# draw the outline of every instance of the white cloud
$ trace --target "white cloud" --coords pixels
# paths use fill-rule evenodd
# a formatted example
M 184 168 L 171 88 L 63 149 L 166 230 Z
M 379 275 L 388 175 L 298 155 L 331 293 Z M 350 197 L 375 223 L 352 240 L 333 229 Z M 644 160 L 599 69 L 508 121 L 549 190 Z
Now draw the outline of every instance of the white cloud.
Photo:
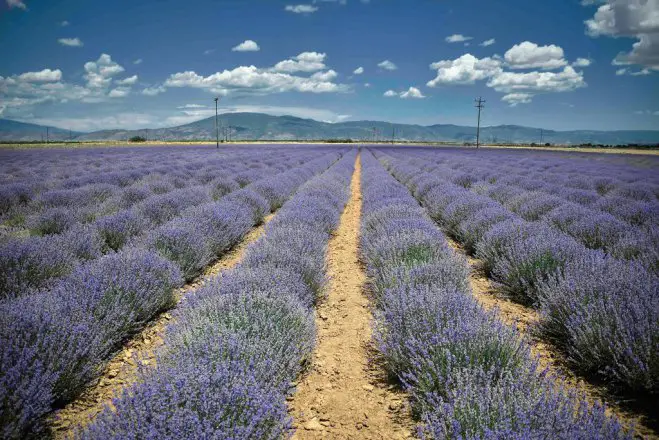
M 57 69 L 53 70 L 49 69 L 44 69 L 37 72 L 27 72 L 17 76 L 20 81 L 35 83 L 39 83 L 56 82 L 61 80 L 62 76 L 61 70 Z
M 205 108 L 209 108 L 209 107 L 205 105 L 195 104 L 186 104 L 182 106 L 178 106 L 177 109 L 194 109 Z
M 572 64 L 572 66 L 579 67 L 587 67 L 591 65 L 592 63 L 593 62 L 589 59 L 585 58 L 577 58 Z
M 155 96 L 159 94 L 163 93 L 167 90 L 164 86 L 160 85 L 161 86 L 148 87 L 142 90 L 141 94 L 148 96 Z
M 133 76 L 125 78 L 125 79 L 115 81 L 117 85 L 135 85 L 138 79 L 138 75 L 133 75 Z
M 393 70 L 397 70 L 397 66 L 392 62 L 389 60 L 385 60 L 379 63 L 378 62 L 378 67 L 382 68 L 381 69 L 393 71 Z
M 639 111 L 635 111 L 634 114 L 641 115 L 659 116 L 659 111 L 643 110 L 637 110 Z
M 131 92 L 130 88 L 126 87 L 117 87 L 109 92 L 108 96 L 111 98 L 119 98 L 127 96 Z
M 406 91 L 401 93 L 400 96 L 403 99 L 420 99 L 425 98 L 425 97 L 418 88 L 414 87 L 408 87 L 410 88 Z
M 317 72 L 312 75 L 311 78 L 315 80 L 322 81 L 331 81 L 335 79 L 338 75 L 334 70 L 330 69 L 330 70 L 323 72 Z
M 628 75 L 633 76 L 643 76 L 650 75 L 652 71 L 648 68 L 644 68 L 640 70 L 631 70 L 630 68 L 626 67 L 625 68 L 621 68 L 617 70 L 616 70 L 615 74 L 618 76 Z
M 364 83 L 364 87 L 369 88 L 371 87 L 371 84 L 367 82 L 368 83 Z
M 633 37 L 639 40 L 633 44 L 631 52 L 618 54 L 614 61 L 618 64 L 636 64 L 656 71 L 659 70 L 659 0 L 604 0 L 591 19 L 585 21 L 586 33 L 593 37 L 603 36 L 618 37 Z
M 385 97 L 399 97 L 403 99 L 421 99 L 425 97 L 419 89 L 415 87 L 409 87 L 408 91 L 401 92 L 399 93 L 393 90 L 388 90 L 382 95 Z
M 70 22 L 66 20 L 64 20 L 59 23 L 61 27 L 65 27 L 70 25 Z
M 102 54 L 97 61 L 85 63 L 84 68 L 86 72 L 84 76 L 87 81 L 87 86 L 90 88 L 108 88 L 112 81 L 112 77 L 124 71 L 125 69 L 117 63 L 112 60 L 110 55 L 106 54 Z
M 473 37 L 465 36 L 461 34 L 452 34 L 454 35 L 447 36 L 445 39 L 446 42 L 453 43 L 465 42 L 473 39 Z
M 226 70 L 204 77 L 192 71 L 173 74 L 167 80 L 164 85 L 168 87 L 189 87 L 205 89 L 217 94 L 226 94 L 232 91 L 239 91 L 264 94 L 269 93 L 279 93 L 291 91 L 314 93 L 324 93 L 346 91 L 347 87 L 319 77 L 302 77 L 280 72 L 275 72 L 268 70 L 259 69 L 254 66 L 241 66 L 231 70 Z
M 6 0 L 7 6 L 8 4 L 9 9 L 16 8 L 24 10 L 27 10 L 27 7 L 23 1 L 19 0 Z
M 73 38 L 62 38 L 58 39 L 58 42 L 62 45 L 70 47 L 81 47 L 84 45 L 82 41 L 78 38 L 77 37 Z
M 277 63 L 272 70 L 279 72 L 312 72 L 325 69 L 324 61 L 326 57 L 326 53 L 308 52 L 304 52 L 291 59 L 285 60 Z
M 480 42 L 480 46 L 487 47 L 492 45 L 496 43 L 496 40 L 493 38 L 486 40 L 481 43 Z
M 142 63 L 143 61 L 143 59 L 139 58 L 135 60 L 134 59 L 133 64 L 138 65 Z
M 526 73 L 508 72 L 500 72 L 495 75 L 488 81 L 487 85 L 499 92 L 508 93 L 549 92 L 563 92 L 575 90 L 586 86 L 582 73 L 576 71 L 570 66 L 566 66 L 562 71 L 556 72 L 530 72 Z
M 431 64 L 430 68 L 437 71 L 437 77 L 427 83 L 427 87 L 436 87 L 441 85 L 460 84 L 472 84 L 476 81 L 486 79 L 496 74 L 501 71 L 501 61 L 494 58 L 488 58 L 479 59 L 470 54 L 466 54 L 455 60 L 445 60 L 436 62 Z
M 232 48 L 232 51 L 243 52 L 251 52 L 258 51 L 261 49 L 260 48 L 256 42 L 252 40 L 245 40 L 245 41 L 236 46 Z
M 214 50 L 216 49 L 206 49 L 208 50 L 204 50 L 203 54 L 206 55 L 208 55 L 216 51 Z
M 515 45 L 505 53 L 504 58 L 510 67 L 514 69 L 530 69 L 539 68 L 545 70 L 557 69 L 564 66 L 568 63 L 564 58 L 564 52 L 562 48 L 555 45 L 539 46 L 533 42 L 526 41 Z
M 512 107 L 514 107 L 520 104 L 527 104 L 531 102 L 533 95 L 528 93 L 512 93 L 506 95 L 501 98 L 501 100 L 507 103 Z
M 286 11 L 298 14 L 308 14 L 316 12 L 319 8 L 315 6 L 306 4 L 299 4 L 297 5 L 288 5 L 285 7 L 285 11 Z
M 353 74 L 358 75 L 360 75 L 364 73 L 364 68 L 360 66 L 361 67 L 359 67 L 353 71 Z

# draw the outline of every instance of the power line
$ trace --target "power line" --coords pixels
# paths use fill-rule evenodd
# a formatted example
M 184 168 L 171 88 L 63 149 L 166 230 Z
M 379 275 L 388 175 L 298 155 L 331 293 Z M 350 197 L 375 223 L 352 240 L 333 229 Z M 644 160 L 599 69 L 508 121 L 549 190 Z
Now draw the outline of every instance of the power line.
M 479 148 L 480 142 L 480 127 L 481 111 L 483 107 L 484 109 L 484 103 L 487 102 L 480 97 L 474 101 L 477 103 L 476 108 L 478 108 L 478 114 L 477 133 L 477 137 L 476 148 Z

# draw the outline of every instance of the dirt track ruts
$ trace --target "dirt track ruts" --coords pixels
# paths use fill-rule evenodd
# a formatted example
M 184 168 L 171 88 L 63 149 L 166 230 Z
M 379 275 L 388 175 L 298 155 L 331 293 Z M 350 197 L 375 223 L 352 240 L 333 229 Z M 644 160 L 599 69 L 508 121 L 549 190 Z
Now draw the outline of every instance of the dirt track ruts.
M 393 439 L 410 437 L 413 427 L 405 397 L 395 386 L 388 383 L 382 369 L 372 361 L 375 352 L 372 346 L 371 335 L 372 316 L 369 307 L 369 300 L 365 293 L 366 274 L 359 260 L 359 237 L 362 200 L 361 193 L 361 161 L 358 155 L 351 183 L 351 196 L 341 217 L 339 226 L 329 243 L 326 260 L 330 280 L 327 297 L 317 308 L 316 319 L 318 338 L 312 365 L 307 375 L 302 377 L 289 404 L 296 429 L 293 439 Z

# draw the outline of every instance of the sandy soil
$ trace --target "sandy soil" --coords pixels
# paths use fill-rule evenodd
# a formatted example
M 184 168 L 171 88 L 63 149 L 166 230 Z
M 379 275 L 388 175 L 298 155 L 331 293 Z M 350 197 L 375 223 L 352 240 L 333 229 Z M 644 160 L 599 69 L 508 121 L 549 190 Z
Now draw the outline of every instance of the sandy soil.
M 375 351 L 371 345 L 371 314 L 365 290 L 366 275 L 359 261 L 359 235 L 361 208 L 361 192 L 360 188 L 361 162 L 358 156 L 351 184 L 352 194 L 341 218 L 339 227 L 330 241 L 327 256 L 328 273 L 331 279 L 326 300 L 317 308 L 316 322 L 318 329 L 318 337 L 313 364 L 309 372 L 298 384 L 296 394 L 291 398 L 289 405 L 297 430 L 292 439 L 394 439 L 411 437 L 413 426 L 406 403 L 406 396 L 393 385 L 387 383 L 383 370 L 373 360 Z
M 111 400 L 137 379 L 138 364 L 146 365 L 155 364 L 154 351 L 162 345 L 165 328 L 172 319 L 171 312 L 164 312 L 141 332 L 130 339 L 108 364 L 98 382 L 83 393 L 80 397 L 52 415 L 49 421 L 50 430 L 53 438 L 58 439 L 66 439 L 73 438 L 74 430 L 78 427 L 86 425 L 107 405 L 111 406 Z M 275 214 L 270 214 L 264 219 L 264 223 L 250 231 L 238 245 L 206 269 L 203 275 L 177 291 L 177 303 L 203 285 L 207 280 L 223 271 L 231 268 L 238 264 L 242 259 L 248 246 L 262 235 L 266 224 L 273 218 Z
M 457 252 L 466 257 L 471 268 L 470 281 L 473 295 L 485 309 L 490 310 L 495 309 L 503 322 L 509 325 L 516 325 L 521 334 L 530 342 L 532 354 L 539 357 L 540 367 L 555 375 L 565 386 L 576 389 L 585 394 L 590 403 L 598 400 L 606 402 L 609 414 L 615 414 L 626 427 L 635 425 L 638 437 L 649 439 L 658 437 L 657 433 L 643 424 L 643 417 L 633 413 L 623 408 L 616 402 L 611 400 L 611 396 L 605 388 L 588 382 L 569 368 L 565 359 L 553 346 L 541 340 L 533 329 L 534 325 L 538 323 L 540 317 L 537 311 L 529 307 L 524 306 L 507 299 L 498 286 L 483 274 L 481 261 L 466 254 L 459 243 L 447 237 L 450 246 Z

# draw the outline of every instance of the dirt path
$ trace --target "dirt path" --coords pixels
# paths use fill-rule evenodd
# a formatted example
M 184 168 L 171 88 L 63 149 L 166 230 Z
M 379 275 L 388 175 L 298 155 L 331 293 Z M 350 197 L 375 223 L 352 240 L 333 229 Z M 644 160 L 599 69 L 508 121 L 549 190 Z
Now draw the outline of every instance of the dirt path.
M 366 275 L 359 261 L 358 247 L 362 199 L 361 194 L 361 161 L 358 155 L 351 183 L 351 197 L 341 217 L 340 224 L 328 246 L 327 263 L 330 280 L 327 299 L 317 308 L 316 322 L 318 329 L 318 338 L 312 367 L 307 376 L 302 378 L 289 405 L 296 429 L 293 439 L 393 439 L 410 437 L 413 426 L 405 403 L 406 397 L 385 380 L 383 370 L 370 361 L 374 353 L 371 343 L 371 317 L 369 302 L 364 290 Z
M 154 356 L 155 350 L 162 345 L 165 328 L 172 318 L 171 313 L 165 312 L 155 319 L 151 324 L 125 344 L 124 348 L 110 361 L 97 384 L 86 391 L 77 399 L 52 415 L 49 423 L 52 436 L 56 439 L 66 439 L 73 438 L 73 432 L 76 427 L 83 426 L 99 414 L 105 405 L 111 405 L 112 398 L 135 381 L 139 363 L 146 365 L 155 363 Z M 204 274 L 197 279 L 181 288 L 177 293 L 179 303 L 188 295 L 205 284 L 208 279 L 238 264 L 243 258 L 246 248 L 263 234 L 265 226 L 275 215 L 271 214 L 265 217 L 263 224 L 251 230 L 238 245 L 205 270 Z
M 612 402 L 609 394 L 605 388 L 586 382 L 570 368 L 562 355 L 550 345 L 538 338 L 533 331 L 533 326 L 540 320 L 540 315 L 536 310 L 519 304 L 505 298 L 500 289 L 483 273 L 481 261 L 466 254 L 459 243 L 447 236 L 448 243 L 455 251 L 466 257 L 471 268 L 470 283 L 474 296 L 486 310 L 497 309 L 498 315 L 503 322 L 509 325 L 516 325 L 519 330 L 529 341 L 532 354 L 538 356 L 541 368 L 545 368 L 560 379 L 567 386 L 584 393 L 590 402 L 600 400 L 606 402 L 609 414 L 615 414 L 626 427 L 635 425 L 637 434 L 643 438 L 649 439 L 659 438 L 655 432 L 643 424 L 643 417 L 633 413 L 621 407 L 616 402 Z

